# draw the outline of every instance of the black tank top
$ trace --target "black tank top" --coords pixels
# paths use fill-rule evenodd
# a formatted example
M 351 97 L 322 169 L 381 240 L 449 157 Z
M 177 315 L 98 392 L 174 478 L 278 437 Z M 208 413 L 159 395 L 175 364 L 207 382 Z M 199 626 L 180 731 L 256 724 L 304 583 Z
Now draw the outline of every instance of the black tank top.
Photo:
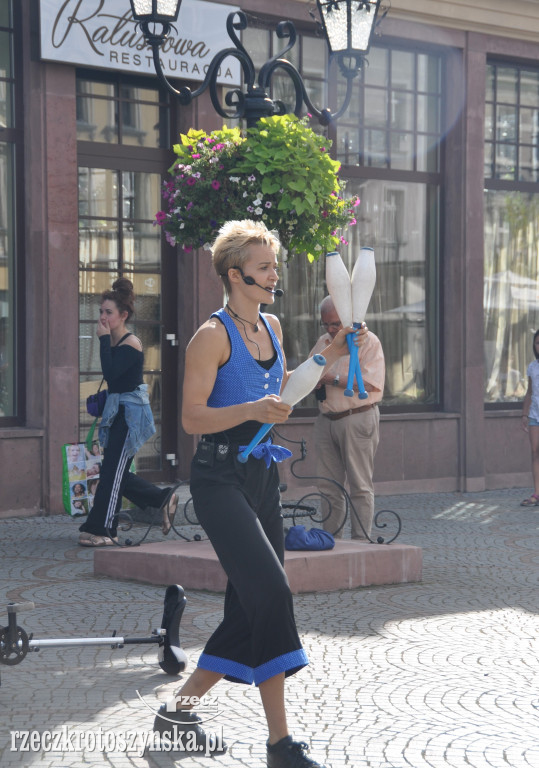
M 136 349 L 130 345 L 122 345 L 122 342 L 132 333 L 126 333 L 115 346 L 111 346 L 111 334 L 100 336 L 100 356 L 103 375 L 106 381 L 109 392 L 114 393 L 124 393 L 134 391 L 143 381 L 143 368 L 144 356 L 142 351 Z

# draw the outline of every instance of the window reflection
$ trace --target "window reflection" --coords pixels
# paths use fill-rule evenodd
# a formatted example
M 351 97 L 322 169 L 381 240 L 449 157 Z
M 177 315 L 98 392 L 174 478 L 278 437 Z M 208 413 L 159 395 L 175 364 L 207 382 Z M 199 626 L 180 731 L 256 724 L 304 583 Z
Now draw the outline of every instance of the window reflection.
M 539 112 L 538 108 L 539 88 L 539 70 L 517 66 L 513 67 L 492 63 L 488 65 L 485 134 L 485 177 L 496 178 L 506 181 L 521 181 L 536 182 L 539 178 Z
M 377 280 L 366 318 L 369 328 L 381 339 L 386 359 L 386 383 L 383 405 L 434 405 L 439 401 L 437 362 L 438 357 L 437 342 L 438 337 L 437 292 L 438 193 L 436 188 L 422 184 L 370 180 L 349 185 L 347 193 L 360 195 L 361 203 L 358 212 L 359 225 L 348 230 L 349 246 L 339 249 L 351 273 L 355 257 L 361 245 L 374 247 L 377 270 Z M 310 266 L 299 256 L 282 270 L 282 283 L 286 294 L 273 307 L 283 324 L 284 346 L 291 369 L 303 360 L 320 334 L 318 306 L 325 294 L 324 259 Z M 303 407 L 315 405 L 311 397 L 302 403 Z
M 86 217 L 106 217 L 115 218 L 118 214 L 118 203 L 119 175 L 117 171 L 95 168 L 79 167 L 79 215 Z
M 95 81 L 83 78 L 77 78 L 77 136 L 79 140 L 112 144 L 116 143 L 148 147 L 164 147 L 168 145 L 168 137 L 166 111 L 166 104 L 159 101 L 159 90 L 155 88 L 145 88 L 122 83 Z
M 16 301 L 15 284 L 15 250 L 13 195 L 14 179 L 14 156 L 13 147 L 9 144 L 0 142 L 0 416 L 16 416 L 16 403 L 15 338 Z
M 525 395 L 527 384 L 526 370 L 530 361 L 534 359 L 532 348 L 533 333 L 539 326 L 539 256 L 536 245 L 539 237 L 539 195 L 490 190 L 485 192 L 485 253 L 484 308 L 485 400 L 490 403 L 517 401 Z
M 369 53 L 368 62 L 357 81 L 351 107 L 337 123 L 337 157 L 345 165 L 360 165 L 418 171 L 439 172 L 439 154 L 437 150 L 426 154 L 424 134 L 428 134 L 428 145 L 434 148 L 441 142 L 441 57 L 394 49 L 384 49 L 373 47 Z M 338 98 L 343 101 L 346 85 L 341 75 L 338 86 Z
M 0 31 L 0 127 L 12 127 L 13 123 L 12 108 L 12 80 L 13 76 L 11 55 L 11 33 L 4 31 Z

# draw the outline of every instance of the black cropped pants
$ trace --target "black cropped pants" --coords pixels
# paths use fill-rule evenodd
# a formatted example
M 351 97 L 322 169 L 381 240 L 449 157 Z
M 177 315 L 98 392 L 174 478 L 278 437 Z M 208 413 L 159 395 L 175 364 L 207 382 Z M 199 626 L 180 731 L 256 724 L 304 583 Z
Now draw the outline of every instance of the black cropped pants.
M 250 457 L 244 465 L 237 461 L 237 446 L 230 445 L 225 461 L 215 460 L 212 467 L 198 465 L 196 455 L 192 464 L 191 491 L 197 517 L 209 538 L 228 577 L 222 621 L 208 641 L 198 663 L 199 667 L 224 674 L 228 680 L 256 685 L 279 673 L 292 674 L 309 663 L 296 629 L 292 597 L 284 567 L 284 537 L 280 498 L 278 470 L 274 462 L 267 468 L 263 460 Z

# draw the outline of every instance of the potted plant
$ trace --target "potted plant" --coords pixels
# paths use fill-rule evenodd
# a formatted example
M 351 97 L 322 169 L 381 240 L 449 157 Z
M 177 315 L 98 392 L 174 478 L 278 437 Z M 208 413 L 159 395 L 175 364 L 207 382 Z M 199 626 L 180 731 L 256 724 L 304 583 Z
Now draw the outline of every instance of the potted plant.
M 168 243 L 182 246 L 186 250 L 208 246 L 224 221 L 236 219 L 262 220 L 268 228 L 278 232 L 282 245 L 291 254 L 306 254 L 310 261 L 346 242 L 341 232 L 346 226 L 356 224 L 355 209 L 359 202 L 358 197 L 344 198 L 344 183 L 338 176 L 340 164 L 329 156 L 330 141 L 314 132 L 308 125 L 308 118 L 299 119 L 291 115 L 263 118 L 243 136 L 238 128 L 223 128 L 209 134 L 192 128 L 174 147 L 177 159 L 169 171 L 171 178 L 164 183 L 164 208 L 156 214 L 156 223 L 163 227 Z

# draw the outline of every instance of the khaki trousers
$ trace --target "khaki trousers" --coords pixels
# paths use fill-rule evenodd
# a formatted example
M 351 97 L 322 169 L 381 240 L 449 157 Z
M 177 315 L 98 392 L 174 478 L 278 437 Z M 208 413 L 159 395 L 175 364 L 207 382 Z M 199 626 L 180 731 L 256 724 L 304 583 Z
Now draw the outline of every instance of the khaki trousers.
M 322 513 L 327 516 L 331 504 L 331 516 L 323 523 L 324 529 L 341 539 L 346 507 L 345 500 L 341 491 L 332 483 L 319 478 L 329 478 L 343 485 L 347 483 L 352 502 L 363 527 L 359 524 L 354 511 L 350 508 L 351 522 L 351 535 L 353 539 L 365 539 L 370 534 L 374 513 L 374 499 L 373 480 L 374 458 L 379 442 L 379 410 L 376 405 L 366 411 L 350 415 L 334 421 L 320 414 L 315 423 L 315 437 L 317 453 L 317 462 L 318 490 L 328 498 L 322 501 Z

